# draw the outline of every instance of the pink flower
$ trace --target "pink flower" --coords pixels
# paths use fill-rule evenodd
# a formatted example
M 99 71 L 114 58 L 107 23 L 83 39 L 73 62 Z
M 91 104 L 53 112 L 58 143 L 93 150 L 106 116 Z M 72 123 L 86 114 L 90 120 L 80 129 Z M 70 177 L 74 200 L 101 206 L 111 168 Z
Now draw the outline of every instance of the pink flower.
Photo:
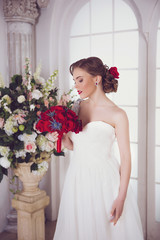
M 66 94 L 63 94 L 61 97 L 61 98 L 58 104 L 59 105 L 67 106 L 67 104 L 70 100 L 70 96 Z
M 20 114 L 16 114 L 14 117 L 18 122 L 19 124 L 23 124 L 26 120 L 23 118 L 27 115 L 23 114 L 19 113 Z
M 25 144 L 24 148 L 26 152 L 33 152 L 34 153 L 36 149 L 36 144 L 33 142 L 29 142 L 25 143 Z
M 4 119 L 2 118 L 0 118 L 0 128 L 3 128 L 4 124 Z

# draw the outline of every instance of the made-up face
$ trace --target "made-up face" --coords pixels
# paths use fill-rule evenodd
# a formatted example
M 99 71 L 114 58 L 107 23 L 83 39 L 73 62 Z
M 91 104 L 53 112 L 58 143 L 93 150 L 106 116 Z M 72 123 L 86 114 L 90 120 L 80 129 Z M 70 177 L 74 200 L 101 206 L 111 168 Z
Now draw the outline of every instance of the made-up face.
M 82 99 L 89 97 L 96 91 L 96 87 L 95 82 L 96 84 L 96 78 L 98 77 L 93 77 L 92 75 L 88 73 L 84 70 L 80 68 L 75 68 L 73 72 L 73 79 L 75 82 L 75 88 L 76 88 L 78 93 Z

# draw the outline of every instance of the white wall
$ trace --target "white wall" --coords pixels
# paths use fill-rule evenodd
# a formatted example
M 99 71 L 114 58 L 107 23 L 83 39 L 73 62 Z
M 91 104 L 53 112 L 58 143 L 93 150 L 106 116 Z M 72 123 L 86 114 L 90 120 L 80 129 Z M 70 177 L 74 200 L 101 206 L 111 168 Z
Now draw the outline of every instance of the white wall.
M 3 10 L 2 5 L 3 1 L 0 1 L 0 72 L 3 78 L 3 79 L 6 84 L 8 83 L 7 74 L 8 71 L 7 66 L 7 57 L 6 32 L 6 24 L 3 17 Z M 6 217 L 10 209 L 9 190 L 8 177 L 7 179 L 6 175 L 0 184 L 0 232 L 3 231 L 3 230 L 6 225 L 6 221 L 7 223 Z

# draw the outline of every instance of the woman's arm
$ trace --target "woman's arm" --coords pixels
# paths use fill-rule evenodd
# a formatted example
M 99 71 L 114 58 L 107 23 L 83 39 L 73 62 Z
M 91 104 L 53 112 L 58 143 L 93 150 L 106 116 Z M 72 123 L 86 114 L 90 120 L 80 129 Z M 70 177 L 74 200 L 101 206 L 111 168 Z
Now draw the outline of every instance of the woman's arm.
M 116 199 L 113 204 L 111 212 L 111 216 L 113 216 L 112 220 L 111 220 L 114 224 L 115 225 L 122 213 L 123 209 L 123 207 L 127 192 L 129 182 L 131 170 L 131 155 L 130 151 L 129 132 L 129 126 L 128 119 L 126 113 L 122 110 L 121 110 L 116 114 L 115 127 L 118 145 L 120 153 L 121 164 L 120 171 L 120 182 L 119 193 Z

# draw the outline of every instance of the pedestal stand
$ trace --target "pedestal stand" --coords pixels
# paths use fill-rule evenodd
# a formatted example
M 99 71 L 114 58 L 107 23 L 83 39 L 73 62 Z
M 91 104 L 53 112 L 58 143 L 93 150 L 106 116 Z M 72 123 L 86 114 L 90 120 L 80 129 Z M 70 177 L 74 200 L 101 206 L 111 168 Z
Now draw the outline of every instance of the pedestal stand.
M 45 240 L 45 226 L 44 209 L 49 203 L 49 196 L 47 196 L 45 191 L 41 191 L 38 195 L 34 196 L 24 196 L 20 194 L 16 194 L 14 199 L 12 199 L 12 207 L 16 209 L 17 210 L 18 224 L 18 240 Z

